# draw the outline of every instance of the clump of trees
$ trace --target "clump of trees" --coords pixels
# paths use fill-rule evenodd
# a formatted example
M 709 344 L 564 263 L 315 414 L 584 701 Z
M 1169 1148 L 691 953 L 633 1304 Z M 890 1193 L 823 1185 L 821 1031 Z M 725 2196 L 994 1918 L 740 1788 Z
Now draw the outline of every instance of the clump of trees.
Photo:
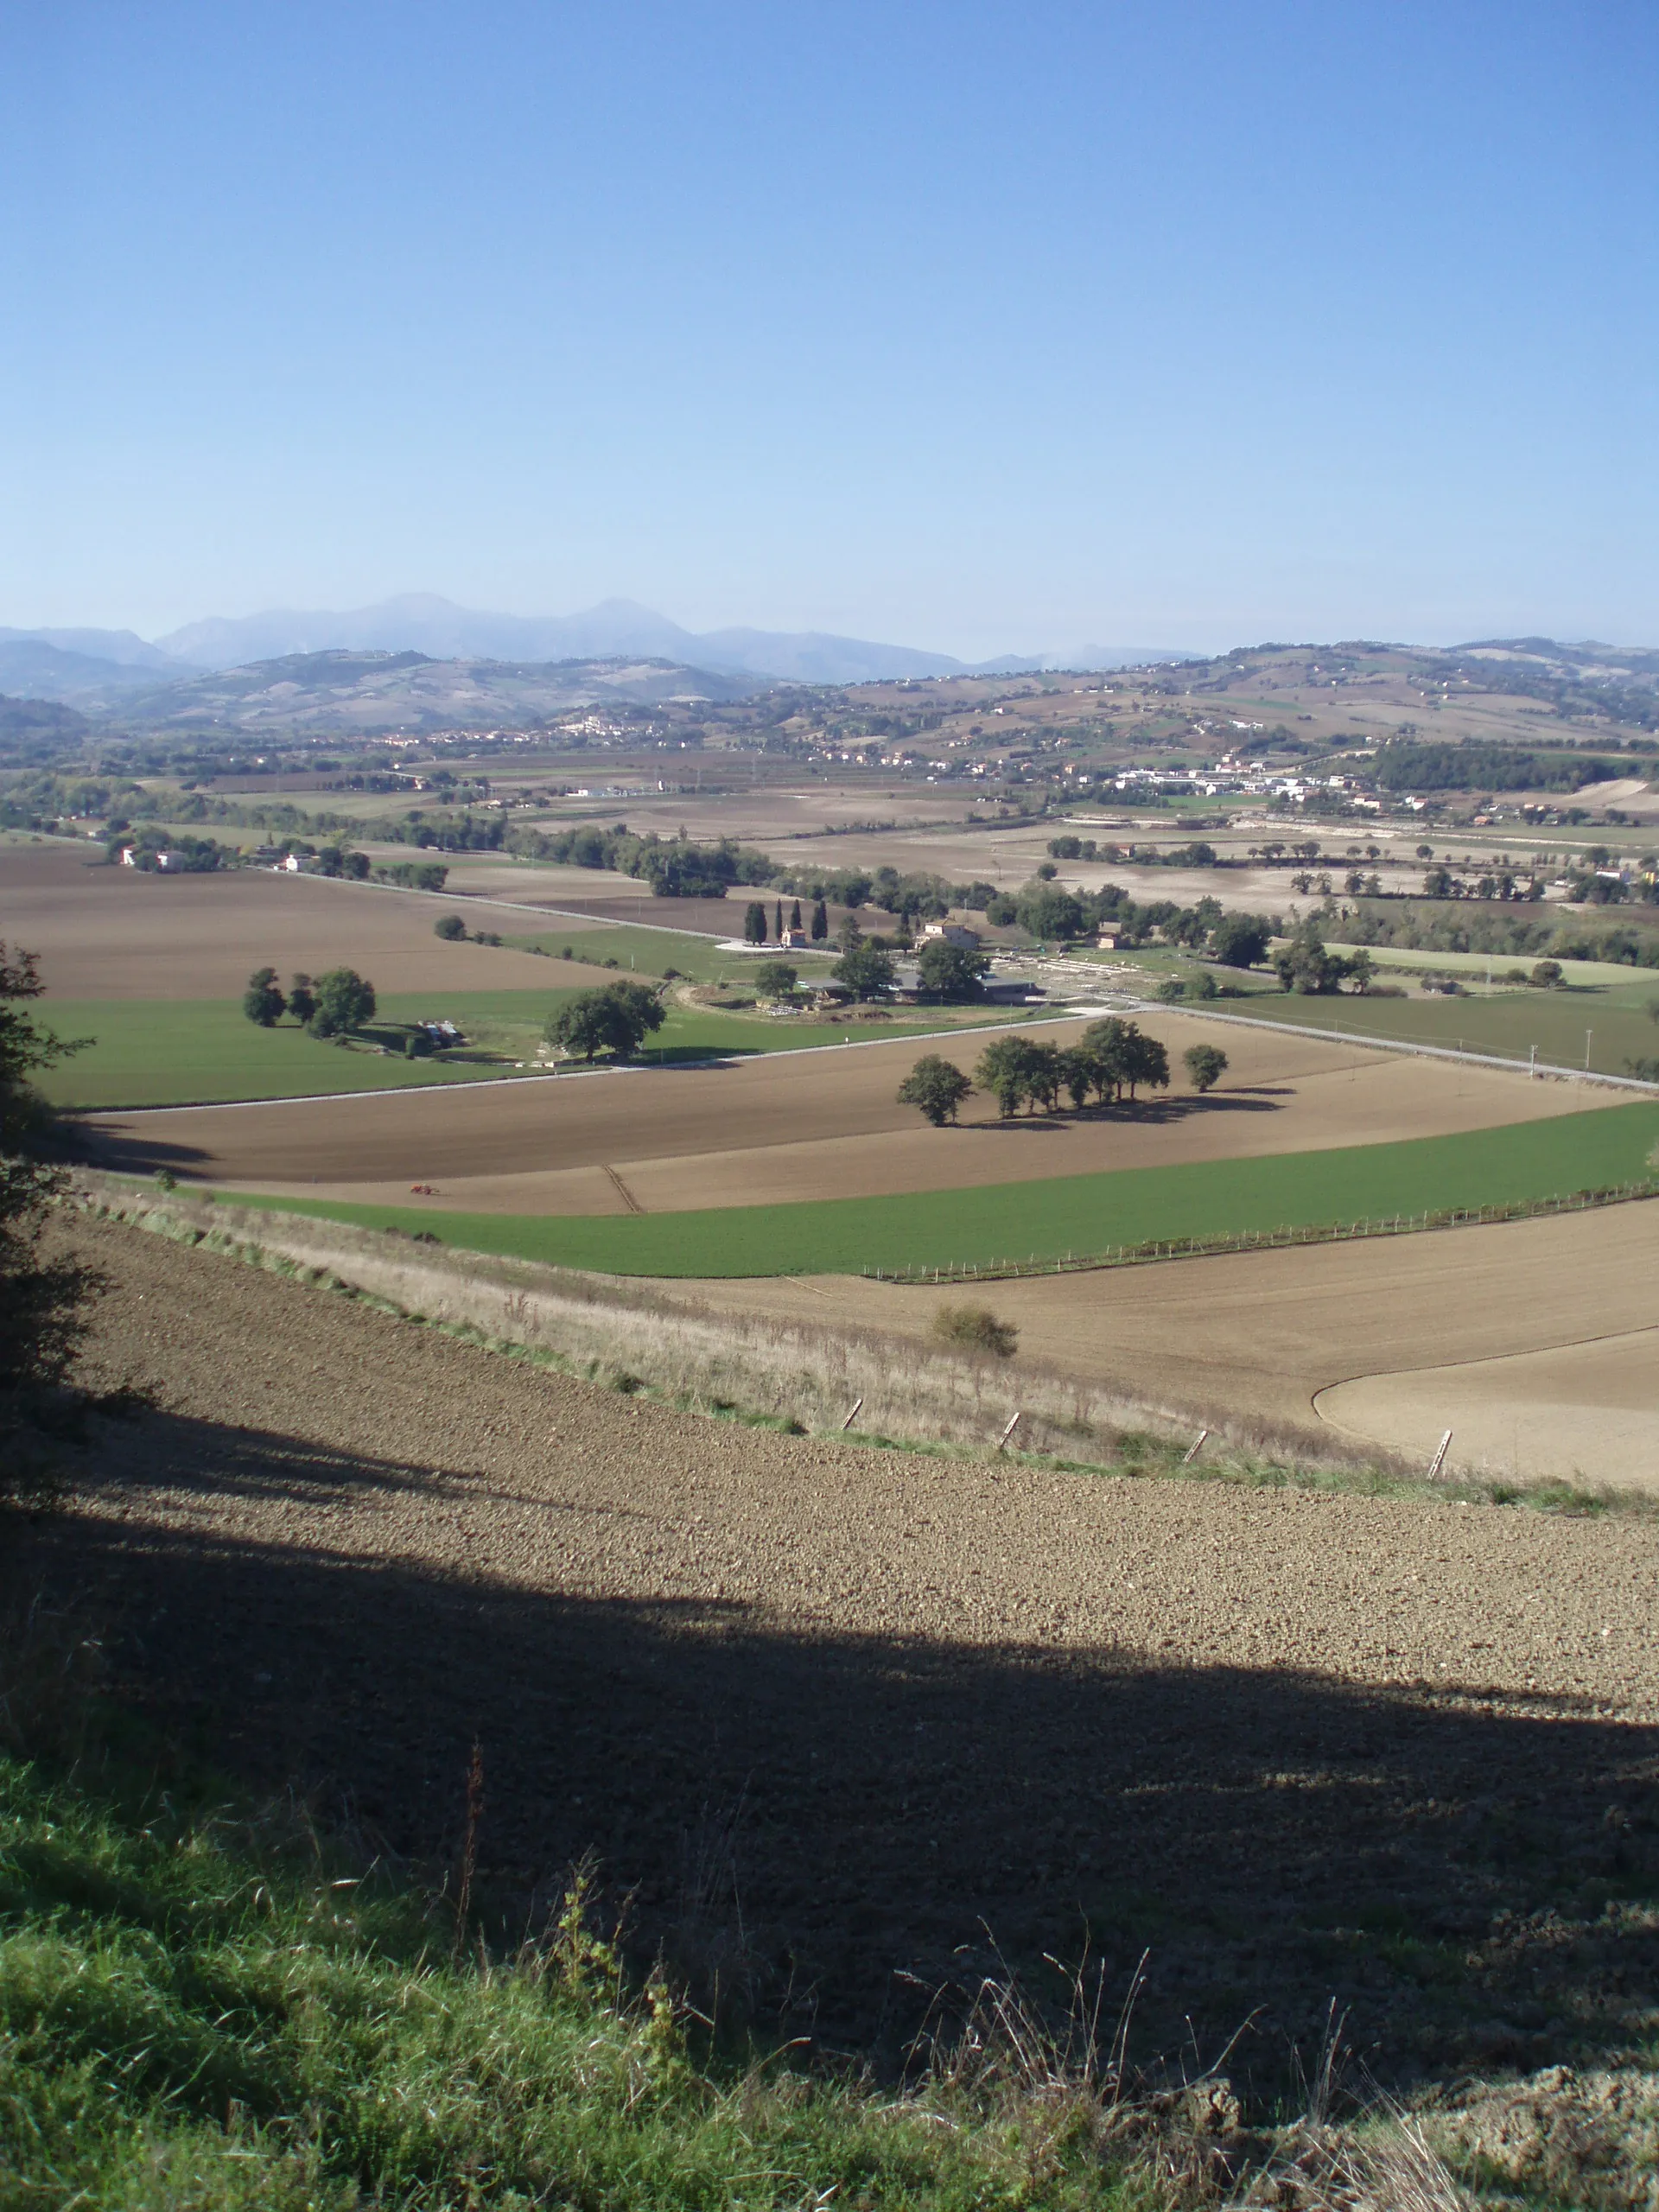
M 552 833 L 516 829 L 506 840 L 511 849 L 522 856 L 586 868 L 611 870 L 647 880 L 655 897 L 723 897 L 734 886 L 771 884 L 780 872 L 767 855 L 727 838 L 705 847 L 683 836 L 665 841 L 654 833 L 641 836 L 630 832 L 625 822 L 607 829 L 589 823 Z
M 961 1105 L 975 1089 L 972 1082 L 955 1064 L 938 1054 L 927 1054 L 918 1060 L 898 1090 L 897 1103 L 916 1108 L 934 1128 L 955 1122 Z
M 1018 1325 L 1001 1320 L 989 1308 L 968 1305 L 942 1304 L 935 1313 L 931 1329 L 936 1338 L 953 1348 L 989 1354 L 999 1358 L 1011 1358 L 1018 1347 Z
M 1316 923 L 1303 924 L 1287 945 L 1274 956 L 1273 966 L 1285 991 L 1305 995 L 1338 995 L 1344 983 L 1351 982 L 1357 994 L 1363 995 L 1373 981 L 1376 967 L 1370 953 L 1362 947 L 1351 955 L 1338 954 L 1325 945 Z
M 391 885 L 426 892 L 439 892 L 444 887 L 448 871 L 446 866 L 433 862 L 398 861 L 374 865 L 372 873 L 375 880 Z
M 1140 1088 L 1166 1089 L 1171 1081 L 1167 1050 L 1160 1041 L 1144 1033 L 1135 1022 L 1111 1017 L 1092 1023 L 1076 1044 L 1064 1048 L 1017 1033 L 995 1039 L 982 1053 L 975 1071 L 975 1085 L 996 1099 L 1002 1117 L 1010 1119 L 1023 1104 L 1029 1114 L 1040 1105 L 1046 1112 L 1057 1111 L 1064 1093 L 1079 1112 L 1093 1099 L 1102 1106 L 1136 1102 Z
M 787 1000 L 793 995 L 798 982 L 798 970 L 787 962 L 770 960 L 760 963 L 754 972 L 754 984 L 760 997 L 779 1001 Z
M 662 1027 L 665 1014 L 658 992 L 644 984 L 627 980 L 577 994 L 554 1012 L 543 1032 L 547 1043 L 590 1064 L 601 1052 L 608 1052 L 618 1062 L 630 1059 L 646 1039 Z
M 281 990 L 274 968 L 261 967 L 250 976 L 242 1002 L 245 1016 L 257 1026 L 270 1028 L 286 1014 L 315 1035 L 323 1039 L 345 1036 L 365 1027 L 376 1016 L 377 1001 L 374 986 L 349 968 L 339 968 L 313 981 L 307 974 L 295 974 L 287 995 Z
M 445 942 L 461 942 L 468 940 L 480 944 L 499 946 L 502 941 L 499 932 L 480 931 L 468 931 L 462 916 L 451 913 L 440 917 L 434 925 L 434 934 Z
M 159 857 L 163 851 L 169 855 L 169 872 L 207 873 L 237 865 L 241 856 L 238 850 L 213 840 L 183 833 L 169 836 L 149 826 L 111 839 L 106 849 L 108 859 L 118 861 L 124 850 L 132 849 L 131 866 L 144 872 L 159 872 Z

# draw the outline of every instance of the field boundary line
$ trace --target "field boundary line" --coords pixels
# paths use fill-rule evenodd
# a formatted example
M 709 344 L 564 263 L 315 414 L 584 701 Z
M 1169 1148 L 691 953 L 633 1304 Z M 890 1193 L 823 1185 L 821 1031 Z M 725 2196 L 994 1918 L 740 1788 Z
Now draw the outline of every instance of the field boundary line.
M 861 1278 L 898 1284 L 944 1287 L 1098 1271 L 1179 1260 L 1286 1249 L 1547 1217 L 1659 1198 L 1659 1175 L 1638 1181 L 1543 1198 L 1355 1219 L 1351 1221 L 1146 1241 L 1095 1252 L 1017 1262 L 1011 1260 L 860 1268 Z

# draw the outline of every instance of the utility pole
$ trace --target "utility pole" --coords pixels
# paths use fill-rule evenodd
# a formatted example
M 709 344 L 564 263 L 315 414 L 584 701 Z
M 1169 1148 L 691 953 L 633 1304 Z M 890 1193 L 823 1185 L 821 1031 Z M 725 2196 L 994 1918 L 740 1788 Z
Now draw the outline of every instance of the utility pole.
M 1591 1055 L 1591 1042 L 1592 1035 L 1592 1030 L 1587 1028 L 1585 1063 L 1585 1071 L 1589 1072 Z

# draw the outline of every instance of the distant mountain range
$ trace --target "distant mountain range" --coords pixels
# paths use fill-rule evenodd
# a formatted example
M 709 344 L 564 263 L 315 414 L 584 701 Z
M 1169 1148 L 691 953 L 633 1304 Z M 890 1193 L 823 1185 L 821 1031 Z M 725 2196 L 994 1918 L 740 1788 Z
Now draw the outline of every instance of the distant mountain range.
M 408 594 L 348 612 L 273 610 L 233 620 L 217 617 L 189 625 L 152 644 L 125 630 L 0 628 L 0 695 L 60 701 L 96 718 L 128 718 L 153 706 L 158 684 L 324 652 L 416 653 L 430 661 L 476 666 L 491 662 L 542 667 L 572 661 L 658 661 L 693 673 L 684 689 L 727 698 L 773 682 L 828 685 L 906 677 L 1029 671 L 1052 666 L 1107 668 L 1192 657 L 1170 649 L 1084 646 L 1065 654 L 1007 656 L 970 664 L 944 654 L 817 632 L 785 633 L 740 627 L 696 634 L 634 601 L 612 600 L 569 616 L 526 617 L 467 609 L 434 594 Z
M 887 678 L 1026 670 L 1056 664 L 1055 656 L 1006 656 L 970 664 L 947 655 L 819 632 L 786 633 L 739 627 L 697 634 L 637 602 L 615 598 L 569 616 L 525 617 L 467 609 L 434 594 L 412 594 L 346 613 L 273 610 L 237 620 L 212 619 L 188 626 L 157 641 L 154 650 L 200 668 L 220 669 L 317 650 L 417 652 L 436 659 L 549 661 L 643 657 L 797 683 L 837 684 Z M 1087 665 L 1109 666 L 1187 657 L 1172 649 L 1079 647 Z

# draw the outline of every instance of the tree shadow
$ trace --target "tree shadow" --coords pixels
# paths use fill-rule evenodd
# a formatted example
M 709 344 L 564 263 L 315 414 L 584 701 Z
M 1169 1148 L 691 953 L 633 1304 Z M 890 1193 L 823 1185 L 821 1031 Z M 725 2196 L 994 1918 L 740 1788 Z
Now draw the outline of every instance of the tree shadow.
M 60 1129 L 60 1149 L 67 1158 L 106 1172 L 132 1174 L 153 1174 L 165 1168 L 181 1174 L 213 1157 L 207 1147 L 166 1140 L 147 1135 L 142 1120 L 92 1126 L 72 1116 L 65 1116 Z
M 117 1695 L 257 1794 L 299 1783 L 394 1852 L 434 1865 L 454 1853 L 471 1744 L 483 1746 L 488 1804 L 480 1849 L 504 1940 L 545 1910 L 568 1865 L 594 1850 L 644 1962 L 660 1951 L 694 1976 L 716 1949 L 763 2014 L 894 2066 L 933 1989 L 995 1968 L 988 1942 L 1040 1984 L 1045 1955 L 1076 1960 L 1087 1945 L 1117 1991 L 1150 1947 L 1150 1980 L 1137 2017 L 1138 2057 L 1202 2064 L 1250 2014 L 1256 2021 L 1229 2069 L 1264 2097 L 1284 2088 L 1294 2048 L 1312 2058 L 1333 1996 L 1366 2063 L 1395 2086 L 1428 2071 L 1602 2058 L 1646 2041 L 1659 1962 L 1659 1853 L 1653 1790 L 1659 1729 L 1601 1719 L 1585 1700 L 1495 1693 L 1477 1682 L 1366 1688 L 1312 1673 L 1188 1664 L 1052 1638 L 1013 1644 L 845 1632 L 717 1599 L 624 1600 L 508 1584 L 401 1554 L 377 1532 L 389 1498 L 421 1489 L 452 1522 L 491 1490 L 463 1467 L 406 1466 L 289 1438 L 157 1414 L 113 1440 L 81 1510 L 20 1524 L 7 1573 L 75 1600 L 103 1626 Z M 573 1547 L 594 1542 L 594 1507 L 559 1498 L 512 1493 L 527 1517 L 558 1516 Z M 263 1504 L 238 1524 L 200 1510 L 226 1497 Z M 146 1510 L 146 1484 L 186 1497 L 165 1521 Z

